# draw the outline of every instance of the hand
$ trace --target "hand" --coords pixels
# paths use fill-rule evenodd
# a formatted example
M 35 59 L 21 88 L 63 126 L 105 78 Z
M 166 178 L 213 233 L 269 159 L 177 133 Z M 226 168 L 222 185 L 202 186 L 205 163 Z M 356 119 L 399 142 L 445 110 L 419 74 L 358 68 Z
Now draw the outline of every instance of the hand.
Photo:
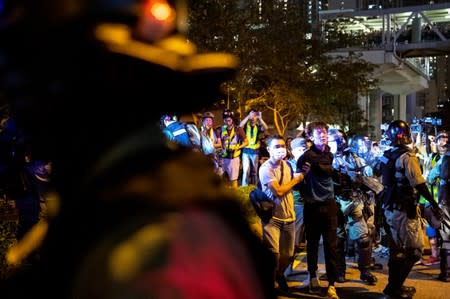
M 305 175 L 310 171 L 311 165 L 310 163 L 306 162 L 305 163 L 302 167 L 302 168 L 301 172 L 305 174 Z

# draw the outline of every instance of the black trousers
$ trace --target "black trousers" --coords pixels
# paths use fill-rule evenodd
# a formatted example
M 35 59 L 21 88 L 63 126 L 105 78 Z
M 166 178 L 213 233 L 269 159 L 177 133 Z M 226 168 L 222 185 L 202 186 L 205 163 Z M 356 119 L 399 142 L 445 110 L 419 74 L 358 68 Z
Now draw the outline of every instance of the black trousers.
M 324 251 L 326 271 L 329 284 L 333 285 L 337 278 L 337 227 L 338 220 L 337 217 L 337 206 L 334 199 L 324 203 L 305 203 L 304 210 L 304 218 L 307 248 L 307 259 L 308 269 L 311 278 L 316 277 L 316 273 L 318 269 L 318 254 L 320 238 L 322 237 Z

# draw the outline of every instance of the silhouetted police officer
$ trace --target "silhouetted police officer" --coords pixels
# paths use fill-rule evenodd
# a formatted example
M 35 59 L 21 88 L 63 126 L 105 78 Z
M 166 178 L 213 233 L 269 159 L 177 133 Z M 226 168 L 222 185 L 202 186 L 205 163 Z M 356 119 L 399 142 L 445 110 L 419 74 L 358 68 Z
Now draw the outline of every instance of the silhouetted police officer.
M 167 145 L 158 126 L 159 116 L 170 109 L 176 115 L 196 111 L 218 97 L 220 83 L 236 73 L 237 61 L 234 56 L 223 53 L 198 54 L 194 45 L 183 38 L 184 8 L 172 1 L 157 0 L 139 1 L 68 1 L 37 0 L 6 2 L 2 17 L 0 54 L 3 58 L 1 86 L 12 105 L 18 123 L 32 138 L 33 154 L 36 158 L 49 157 L 54 166 L 53 185 L 60 207 L 46 226 L 41 226 L 35 239 L 43 238 L 40 263 L 7 282 L 1 298 L 27 298 L 44 296 L 62 298 L 163 297 L 170 293 L 189 298 L 275 298 L 271 277 L 273 264 L 257 238 L 251 232 L 231 191 L 226 188 L 214 173 L 207 158 L 175 144 Z M 18 246 L 26 252 L 32 249 Z

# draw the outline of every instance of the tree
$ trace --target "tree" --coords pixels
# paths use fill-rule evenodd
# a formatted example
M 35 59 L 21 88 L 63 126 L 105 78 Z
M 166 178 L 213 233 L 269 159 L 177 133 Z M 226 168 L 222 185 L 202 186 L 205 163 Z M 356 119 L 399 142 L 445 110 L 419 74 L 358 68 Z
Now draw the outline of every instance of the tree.
M 281 2 L 264 1 L 265 5 L 260 11 L 253 1 L 240 1 L 211 0 L 198 2 L 190 1 L 190 38 L 202 49 L 232 52 L 242 60 L 240 70 L 234 81 L 227 82 L 227 86 L 232 88 L 234 109 L 242 107 L 257 108 L 272 112 L 274 127 L 282 136 L 290 126 L 318 119 L 348 127 L 357 127 L 362 119 L 357 106 L 357 95 L 367 89 L 371 66 L 354 55 L 348 58 L 332 58 L 325 56 L 326 52 L 337 46 L 334 42 L 325 43 L 321 40 L 315 39 L 309 34 L 312 30 L 304 20 L 300 5 L 301 1 L 292 1 L 286 9 L 279 6 Z M 333 36 L 333 42 L 343 32 L 337 29 Z
M 341 56 L 330 58 L 328 63 L 322 64 L 319 70 L 315 87 L 312 89 L 320 103 L 321 116 L 326 122 L 339 125 L 342 128 L 347 128 L 351 131 L 357 132 L 365 130 L 361 125 L 364 120 L 362 116 L 363 114 L 358 104 L 358 96 L 367 94 L 370 89 L 375 88 L 377 81 L 369 78 L 374 69 L 373 65 L 366 62 L 362 59 L 360 55 L 350 52 L 348 57 Z
M 278 82 L 278 83 L 266 88 L 262 94 L 257 97 L 247 100 L 246 104 L 248 108 L 253 108 L 257 110 L 270 111 L 272 115 L 274 126 L 278 134 L 284 136 L 287 129 L 290 128 L 293 122 L 297 126 L 298 116 L 308 114 L 308 112 L 312 102 L 306 99 L 302 89 L 285 85 L 285 83 Z

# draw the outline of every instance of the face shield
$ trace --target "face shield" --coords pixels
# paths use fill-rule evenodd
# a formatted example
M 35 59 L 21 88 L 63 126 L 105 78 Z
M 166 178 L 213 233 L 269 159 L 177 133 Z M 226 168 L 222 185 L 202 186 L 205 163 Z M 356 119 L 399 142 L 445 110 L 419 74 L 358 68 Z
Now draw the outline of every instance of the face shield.
M 357 147 L 358 149 L 357 154 L 361 157 L 365 157 L 371 149 L 371 141 L 366 137 L 363 138 L 365 139 L 358 139 L 357 142 Z
M 333 130 L 329 130 L 328 133 L 328 145 L 330 148 L 330 152 L 334 154 L 337 152 L 337 145 L 336 134 Z
M 338 129 L 332 128 L 328 130 L 328 146 L 330 147 L 330 151 L 334 154 L 338 152 L 343 152 L 347 146 L 346 137 L 345 133 Z
M 306 147 L 297 147 L 293 149 L 292 148 L 291 152 L 295 159 L 298 160 L 299 157 L 306 151 Z
M 330 139 L 329 137 L 328 142 L 328 146 L 330 147 L 330 151 L 333 155 L 336 154 L 337 150 L 337 143 L 334 139 Z
M 351 151 L 355 154 L 362 158 L 364 158 L 367 156 L 371 149 L 371 141 L 366 136 L 356 135 L 350 141 L 350 143 Z

